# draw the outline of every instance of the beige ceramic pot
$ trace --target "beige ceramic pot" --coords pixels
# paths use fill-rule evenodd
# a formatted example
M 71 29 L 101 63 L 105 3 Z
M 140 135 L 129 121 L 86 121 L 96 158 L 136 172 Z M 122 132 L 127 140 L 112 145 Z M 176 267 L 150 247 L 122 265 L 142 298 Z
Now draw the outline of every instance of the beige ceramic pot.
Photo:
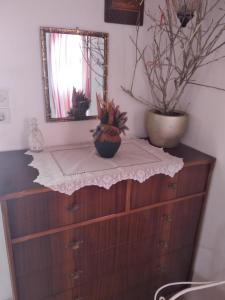
M 160 114 L 152 110 L 149 110 L 147 116 L 147 129 L 149 138 L 152 144 L 156 146 L 166 148 L 170 148 L 174 147 L 178 145 L 187 128 L 188 122 L 188 116 L 186 113 L 177 111 L 175 116 L 169 116 Z

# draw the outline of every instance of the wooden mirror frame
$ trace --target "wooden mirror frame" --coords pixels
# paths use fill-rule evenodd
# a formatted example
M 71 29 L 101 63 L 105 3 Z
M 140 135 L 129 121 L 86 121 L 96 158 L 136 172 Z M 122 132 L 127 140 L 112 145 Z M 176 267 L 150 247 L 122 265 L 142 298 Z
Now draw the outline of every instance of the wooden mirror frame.
M 108 90 L 107 80 L 108 74 L 108 37 L 109 37 L 108 33 L 98 32 L 93 31 L 81 30 L 79 28 L 73 29 L 64 28 L 50 27 L 41 27 L 40 30 L 41 49 L 42 69 L 42 78 L 44 90 L 45 108 L 45 114 L 47 122 L 53 122 L 74 121 L 78 121 L 71 117 L 61 118 L 52 118 L 51 115 L 50 101 L 49 92 L 48 69 L 47 62 L 47 54 L 46 39 L 45 37 L 46 33 L 54 33 L 84 35 L 103 38 L 104 40 L 104 55 L 103 88 L 103 98 L 106 102 Z M 87 116 L 84 120 L 96 119 L 98 116 Z

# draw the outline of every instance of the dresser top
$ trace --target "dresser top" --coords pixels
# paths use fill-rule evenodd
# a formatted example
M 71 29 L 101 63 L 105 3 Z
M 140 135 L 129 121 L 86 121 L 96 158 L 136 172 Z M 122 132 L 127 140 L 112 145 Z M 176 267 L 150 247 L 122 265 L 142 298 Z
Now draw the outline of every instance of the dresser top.
M 28 164 L 32 162 L 32 157 L 24 154 L 27 150 L 19 150 L 15 151 L 0 152 L 0 196 L 8 194 L 21 192 L 26 190 L 35 189 L 39 189 L 43 187 L 38 184 L 33 182 L 38 175 L 38 171 L 32 167 L 28 167 Z M 181 144 L 177 147 L 172 149 L 165 150 L 172 155 L 183 158 L 185 166 L 191 164 L 213 163 L 215 159 L 212 157 L 194 149 L 185 145 Z

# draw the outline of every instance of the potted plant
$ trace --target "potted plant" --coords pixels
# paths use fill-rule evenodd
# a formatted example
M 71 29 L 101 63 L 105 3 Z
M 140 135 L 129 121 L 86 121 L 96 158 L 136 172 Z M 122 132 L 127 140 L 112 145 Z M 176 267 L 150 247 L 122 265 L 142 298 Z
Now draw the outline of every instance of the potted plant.
M 162 147 L 173 147 L 178 144 L 187 127 L 188 121 L 188 115 L 181 107 L 182 96 L 187 86 L 193 84 L 207 86 L 199 83 L 194 80 L 194 76 L 199 69 L 224 57 L 224 55 L 219 56 L 215 56 L 218 50 L 225 46 L 225 41 L 224 33 L 225 27 L 224 22 L 225 18 L 224 9 L 219 6 L 222 1 L 218 0 L 211 2 L 207 0 L 202 1 L 198 0 L 165 0 L 164 8 L 159 7 L 159 12 L 158 16 L 149 12 L 145 13 L 149 21 L 148 33 L 151 35 L 146 44 L 142 49 L 139 45 L 139 29 L 138 25 L 136 39 L 130 38 L 136 50 L 136 60 L 130 87 L 121 87 L 124 91 L 136 100 L 148 106 L 149 110 L 147 120 L 147 129 L 150 140 L 154 145 Z M 134 90 L 137 67 L 141 61 L 143 63 L 144 71 L 150 91 L 152 99 L 148 100 L 137 96 Z
M 86 94 L 82 91 L 78 91 L 74 88 L 73 87 L 72 100 L 72 107 L 71 109 L 68 113 L 69 116 L 73 117 L 78 120 L 80 119 L 81 120 L 86 118 L 86 113 L 90 106 L 90 104 L 91 100 L 84 95 Z
M 126 112 L 120 112 L 119 107 L 115 105 L 113 100 L 104 101 L 99 95 L 96 95 L 97 99 L 98 116 L 100 123 L 94 131 L 93 134 L 95 146 L 98 152 L 102 157 L 106 158 L 110 158 L 115 155 L 119 148 L 121 143 L 121 139 L 120 135 L 121 133 L 125 134 L 125 130 L 129 129 L 125 126 L 127 119 Z

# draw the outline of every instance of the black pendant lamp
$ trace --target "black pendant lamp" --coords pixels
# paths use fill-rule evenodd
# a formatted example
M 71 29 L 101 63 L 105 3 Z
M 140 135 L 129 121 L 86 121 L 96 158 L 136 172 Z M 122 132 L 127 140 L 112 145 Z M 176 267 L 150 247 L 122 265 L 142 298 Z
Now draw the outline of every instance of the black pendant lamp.
M 180 21 L 182 27 L 186 27 L 186 26 L 190 20 L 194 17 L 194 12 L 200 7 L 201 1 L 202 0 L 172 0 L 173 5 L 175 10 L 177 14 L 177 16 Z

